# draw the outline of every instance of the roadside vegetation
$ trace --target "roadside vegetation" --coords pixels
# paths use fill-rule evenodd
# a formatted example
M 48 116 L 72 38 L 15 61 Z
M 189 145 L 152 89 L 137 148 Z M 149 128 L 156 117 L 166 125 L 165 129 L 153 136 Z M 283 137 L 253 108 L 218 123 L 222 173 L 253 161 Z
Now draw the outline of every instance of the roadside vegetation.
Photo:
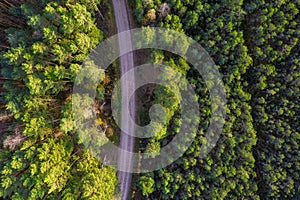
M 299 21 L 299 1 L 250 1 L 170 0 L 164 1 L 158 0 L 148 1 L 136 0 L 132 3 L 137 23 L 141 26 L 159 26 L 183 32 L 199 42 L 209 53 L 222 73 L 227 92 L 227 117 L 223 132 L 216 146 L 205 159 L 199 160 L 198 157 L 205 133 L 211 111 L 210 102 L 205 84 L 202 78 L 180 58 L 167 52 L 152 51 L 152 61 L 165 64 L 183 72 L 190 83 L 195 85 L 202 116 L 196 139 L 184 156 L 166 168 L 153 172 L 140 175 L 136 183 L 135 193 L 135 199 L 276 199 L 299 199 L 300 179 L 300 166 L 299 93 L 300 84 L 299 41 L 300 32 Z M 169 117 L 170 122 L 165 129 L 164 138 L 153 138 L 140 144 L 140 149 L 154 148 L 158 150 L 166 144 L 165 138 L 174 134 L 174 130 L 180 123 L 176 114 L 177 105 L 172 103 L 168 109 L 174 109 L 173 115 Z M 164 90 L 160 87 L 154 87 L 152 94 L 153 100 L 150 104 L 163 97 L 170 97 L 168 90 Z
M 7 130 L 1 135 L 0 164 L 0 198 L 7 199 L 102 199 L 112 200 L 117 182 L 116 171 L 104 165 L 91 155 L 89 151 L 84 148 L 75 131 L 75 124 L 71 109 L 72 96 L 71 92 L 75 76 L 81 68 L 81 64 L 92 49 L 104 39 L 104 33 L 97 27 L 106 27 L 102 24 L 95 23 L 105 19 L 99 9 L 106 6 L 107 2 L 81 0 L 77 1 L 70 0 L 66 1 L 16 1 L 9 0 L 0 2 L 1 16 L 1 56 L 0 60 L 2 80 L 1 98 L 3 106 L 1 112 L 2 117 L 13 116 L 5 125 L 1 119 L 1 126 Z M 106 131 L 107 136 L 112 137 L 114 131 L 112 126 L 108 126 L 108 121 L 112 119 L 105 110 L 104 97 L 109 97 L 109 90 L 114 71 L 110 70 L 104 75 L 98 86 L 98 95 L 96 100 L 98 117 L 97 123 Z
M 228 199 L 283 199 L 296 200 L 300 199 L 300 49 L 300 0 L 165 0 L 129 0 L 137 27 L 164 27 L 184 33 L 200 43 L 213 59 L 222 75 L 227 94 L 227 113 L 224 129 L 215 147 L 205 158 L 199 159 L 202 144 L 205 143 L 205 134 L 209 126 L 212 110 L 207 87 L 203 78 L 186 60 L 169 52 L 151 49 L 143 50 L 136 53 L 135 59 L 139 65 L 152 62 L 169 66 L 184 76 L 194 88 L 201 115 L 195 139 L 183 156 L 167 167 L 153 172 L 135 175 L 132 184 L 132 199 L 184 200 L 195 199 L 215 200 Z M 118 194 L 118 183 L 116 170 L 106 166 L 94 157 L 82 142 L 87 141 L 97 143 L 91 134 L 86 134 L 86 138 L 78 137 L 71 105 L 73 99 L 72 90 L 75 78 L 87 56 L 99 43 L 116 32 L 110 1 L 102 0 L 1 0 L 0 6 L 0 199 L 67 199 L 87 199 L 108 200 L 115 199 Z M 138 89 L 138 100 L 139 124 L 144 125 L 148 124 L 150 119 L 148 111 L 152 104 L 161 104 L 168 109 L 165 118 L 167 122 L 164 127 L 158 127 L 154 137 L 136 141 L 138 152 L 152 152 L 150 157 L 155 158 L 163 146 L 167 145 L 178 132 L 182 121 L 180 117 L 180 103 L 171 90 L 155 84 L 150 84 Z M 101 74 L 95 101 L 96 122 L 113 142 L 118 143 L 120 131 L 113 120 L 110 108 L 112 88 L 119 75 L 118 62 L 114 62 L 110 68 Z M 172 83 L 173 75 L 171 71 L 169 77 L 162 77 Z M 98 79 L 97 74 L 89 74 L 86 78 Z

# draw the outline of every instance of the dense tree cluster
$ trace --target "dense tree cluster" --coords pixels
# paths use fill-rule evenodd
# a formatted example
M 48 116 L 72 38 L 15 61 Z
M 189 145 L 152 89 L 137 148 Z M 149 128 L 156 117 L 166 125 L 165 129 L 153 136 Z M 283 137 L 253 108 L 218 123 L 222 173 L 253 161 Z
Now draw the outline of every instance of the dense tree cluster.
M 159 52 L 159 56 L 154 57 L 154 61 L 163 63 L 186 72 L 187 79 L 195 86 L 202 115 L 196 139 L 184 156 L 166 168 L 150 173 L 141 175 L 138 181 L 138 193 L 146 199 L 298 199 L 300 178 L 299 159 L 299 74 L 300 69 L 299 56 L 299 1 L 252 1 L 168 0 L 164 2 L 159 0 L 147 1 L 135 0 L 135 9 L 136 21 L 144 26 L 160 26 L 184 32 L 199 42 L 208 52 L 214 60 L 223 76 L 223 80 L 227 91 L 227 117 L 223 132 L 216 146 L 205 159 L 199 160 L 198 157 L 209 122 L 211 110 L 207 91 L 204 81 L 195 70 L 186 67 L 173 55 Z M 166 129 L 165 135 L 173 135 L 174 126 L 181 124 L 175 121 L 181 117 L 176 115 L 177 107 L 173 107 L 175 111 L 170 124 Z M 153 146 L 154 140 L 146 141 L 143 145 Z M 175 66 L 169 63 L 175 58 Z M 136 194 L 136 199 L 142 198 Z
M 115 170 L 107 167 L 91 156 L 90 152 L 84 149 L 77 136 L 71 111 L 71 90 L 74 79 L 87 55 L 103 38 L 103 33 L 97 27 L 94 18 L 99 1 L 74 0 L 54 1 L 38 1 L 32 0 L 17 4 L 13 1 L 7 1 L 1 2 L 1 8 L 4 8 L 9 20 L 2 26 L 7 28 L 6 33 L 8 43 L 6 50 L 1 53 L 1 74 L 6 78 L 1 96 L 7 110 L 13 114 L 15 119 L 10 126 L 5 141 L 1 144 L 0 157 L 0 197 L 7 199 L 112 199 L 117 181 Z M 13 20 L 23 19 L 24 23 L 16 23 L 12 27 Z M 10 5 L 10 9 L 5 8 Z
M 265 199 L 299 199 L 300 173 L 300 145 L 299 113 L 300 109 L 299 103 L 300 91 L 300 65 L 299 61 L 300 57 L 299 50 L 300 23 L 299 10 L 300 6 L 299 1 L 290 1 L 258 2 L 255 3 L 251 2 L 246 2 L 244 6 L 245 11 L 249 13 L 245 23 L 245 27 L 250 54 L 254 61 L 253 67 L 249 70 L 247 79 L 249 83 L 248 90 L 252 94 L 252 99 L 251 103 L 255 129 L 258 131 L 258 143 L 255 149 L 256 169 L 258 176 L 259 190 Z
M 187 121 L 200 126 L 189 134 L 195 134 L 196 138 L 183 156 L 164 169 L 137 175 L 133 195 L 133 199 L 215 199 L 300 199 L 300 65 L 300 29 L 300 0 L 165 0 L 135 0 L 131 2 L 136 21 L 141 26 L 157 26 L 171 29 L 184 33 L 200 43 L 214 60 L 222 76 L 227 95 L 226 122 L 217 144 L 205 158 L 199 159 L 202 145 L 206 143 L 206 135 L 213 109 L 207 84 L 198 72 L 184 59 L 172 53 L 159 50 L 148 49 L 142 52 L 150 57 L 144 61 L 170 66 L 174 71 L 166 70 L 166 75 L 159 78 L 170 84 L 170 88 L 154 84 L 148 87 L 150 96 L 147 100 L 141 99 L 140 118 L 141 124 L 146 125 L 151 117 L 145 114 L 152 105 L 159 104 L 166 108 L 163 116 L 151 116 L 155 119 L 165 119 L 165 124 L 153 122 L 153 138 L 139 140 L 138 144 L 139 152 L 147 152 L 150 159 L 159 156 L 159 151 L 179 133 L 181 125 Z M 77 131 L 82 119 L 74 117 L 84 115 L 84 105 L 96 104 L 96 122 L 110 139 L 117 141 L 109 105 L 113 79 L 119 74 L 110 72 L 94 71 L 95 63 L 86 60 L 87 56 L 104 37 L 104 33 L 97 28 L 95 14 L 102 15 L 98 9 L 101 0 L 1 0 L 0 5 L 0 130 L 0 199 L 115 199 L 117 180 L 116 171 L 104 165 L 92 156 L 96 153 L 88 150 L 83 146 L 88 145 L 98 148 L 104 143 L 96 137 L 102 137 L 95 129 Z M 197 100 L 201 117 L 191 116 L 187 119 L 181 119 L 181 101 L 177 97 L 176 91 L 186 87 L 186 83 L 180 82 L 177 72 L 188 80 L 197 96 L 189 96 L 185 104 Z M 71 94 L 76 75 L 84 66 L 87 73 L 78 79 L 79 82 L 86 79 L 99 82 L 95 99 L 83 97 L 76 94 Z M 72 113 L 72 102 L 82 108 Z M 163 37 L 164 42 L 171 43 L 175 39 L 171 37 Z M 152 33 L 144 28 L 146 38 Z

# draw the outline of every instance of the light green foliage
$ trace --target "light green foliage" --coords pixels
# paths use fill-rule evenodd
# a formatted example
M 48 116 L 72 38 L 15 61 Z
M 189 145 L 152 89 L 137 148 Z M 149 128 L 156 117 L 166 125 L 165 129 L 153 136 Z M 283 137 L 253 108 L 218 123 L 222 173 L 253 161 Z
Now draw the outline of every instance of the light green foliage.
M 4 149 L 0 149 L 0 198 L 7 199 L 101 199 L 109 200 L 113 197 L 116 183 L 117 185 L 116 171 L 103 165 L 91 156 L 92 152 L 84 151 L 76 132 L 76 124 L 71 108 L 72 97 L 70 93 L 74 80 L 88 54 L 103 38 L 103 33 L 96 27 L 94 15 L 99 1 L 79 1 L 67 0 L 63 1 L 29 1 L 19 6 L 26 23 L 22 29 L 13 28 L 7 31 L 7 37 L 11 47 L 1 54 L 0 59 L 2 74 L 7 80 L 4 84 L 1 96 L 8 110 L 14 114 L 15 119 L 11 125 L 8 133 L 14 138 L 14 134 L 20 132 L 25 139 L 21 141 L 16 141 L 15 149 L 11 151 Z M 84 78 L 91 78 L 95 82 L 100 81 L 104 78 L 103 71 L 96 71 L 87 70 L 89 76 Z M 86 69 L 96 67 L 90 62 L 85 64 Z
M 24 133 L 38 137 L 43 131 L 44 127 L 51 128 L 52 124 L 49 115 L 53 115 L 53 110 L 49 107 L 61 107 L 60 101 L 53 96 L 58 95 L 66 86 L 67 83 L 71 83 L 79 69 L 78 62 L 84 60 L 91 49 L 96 46 L 102 38 L 102 33 L 97 28 L 94 23 L 91 12 L 82 4 L 69 2 L 63 6 L 55 2 L 48 3 L 44 5 L 43 9 L 36 9 L 30 4 L 23 4 L 21 7 L 28 21 L 28 31 L 16 31 L 10 34 L 12 35 L 20 33 L 24 33 L 18 40 L 25 38 L 32 38 L 31 41 L 28 39 L 25 44 L 14 47 L 14 46 L 3 55 L 2 63 L 7 67 L 3 69 L 2 73 L 14 80 L 21 82 L 22 87 L 18 87 L 18 82 L 12 83 L 10 82 L 4 85 L 8 94 L 5 100 L 14 114 L 24 113 L 21 119 L 26 125 Z M 40 102 L 36 105 L 41 105 L 32 109 L 27 104 L 20 106 L 21 102 L 31 103 L 37 97 Z M 55 113 L 52 119 L 56 120 L 60 113 Z M 39 116 L 44 116 L 40 119 L 35 119 Z M 44 122 L 46 118 L 49 122 Z
M 116 175 L 115 170 L 107 167 L 105 167 L 101 164 L 87 152 L 84 152 L 80 160 L 71 172 L 71 178 L 70 178 L 66 188 L 63 192 L 64 199 L 100 199 L 109 200 L 113 198 L 115 186 L 117 183 L 117 179 Z
M 151 175 L 145 175 L 140 177 L 139 183 L 139 187 L 142 189 L 143 195 L 147 196 L 153 192 L 154 191 L 154 187 L 155 183 L 153 177 L 153 173 L 151 177 Z

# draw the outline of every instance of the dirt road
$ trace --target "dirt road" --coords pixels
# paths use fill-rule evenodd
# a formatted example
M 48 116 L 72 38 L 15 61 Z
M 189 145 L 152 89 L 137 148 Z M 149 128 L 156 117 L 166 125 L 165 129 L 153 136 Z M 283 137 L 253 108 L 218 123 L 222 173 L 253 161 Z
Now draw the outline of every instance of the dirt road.
M 113 4 L 115 18 L 118 32 L 122 32 L 130 29 L 129 17 L 127 0 L 112 0 Z M 134 87 L 135 76 L 129 78 L 126 80 L 122 79 L 121 82 L 122 86 L 121 90 L 122 94 L 122 103 L 124 99 L 131 99 L 129 107 L 132 117 L 134 117 L 135 107 L 135 98 L 130 98 L 128 94 L 129 87 Z M 119 171 L 118 176 L 120 187 L 122 195 L 122 200 L 127 200 L 129 195 L 130 189 L 131 184 L 132 174 L 130 173 Z M 120 57 L 120 62 L 121 76 L 134 67 L 133 54 L 129 53 Z M 120 142 L 120 147 L 128 151 L 133 151 L 134 147 L 134 137 L 128 135 L 122 131 Z M 132 168 L 132 157 L 127 155 L 121 154 L 118 163 L 118 167 L 119 169 L 123 168 L 130 169 Z M 134 126 L 130 123 L 128 119 L 131 116 L 126 116 L 122 113 L 121 126 L 125 126 L 129 127 L 130 132 L 134 134 Z M 121 49 L 125 45 L 131 44 L 131 41 L 123 41 L 119 37 L 119 45 Z M 125 110 L 125 106 L 129 106 L 122 104 L 122 110 Z M 132 83 L 129 86 L 128 82 Z

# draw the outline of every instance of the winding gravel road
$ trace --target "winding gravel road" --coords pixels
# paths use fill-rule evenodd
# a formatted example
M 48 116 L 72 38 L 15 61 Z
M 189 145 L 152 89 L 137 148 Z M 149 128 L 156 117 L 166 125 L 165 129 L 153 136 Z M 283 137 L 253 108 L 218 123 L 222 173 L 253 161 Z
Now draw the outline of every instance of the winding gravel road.
M 112 0 L 113 4 L 114 12 L 118 33 L 125 31 L 130 29 L 129 18 L 128 5 L 126 0 Z M 122 195 L 122 200 L 127 200 L 129 195 L 130 189 L 131 184 L 132 174 L 127 172 L 119 171 L 118 176 L 120 187 Z M 130 99 L 129 94 L 128 96 L 129 87 L 134 87 L 135 77 L 128 77 L 128 80 L 122 79 L 121 81 L 122 89 L 121 87 L 122 99 L 122 110 L 125 110 L 125 106 L 129 106 L 123 103 L 124 99 Z M 121 76 L 134 67 L 133 53 L 129 53 L 120 57 L 120 62 Z M 128 135 L 122 131 L 120 141 L 120 148 L 129 151 L 133 151 L 134 147 L 134 137 Z M 118 167 L 120 169 L 126 168 L 128 172 L 132 167 L 132 157 L 122 154 L 119 156 Z M 125 112 L 122 112 L 121 125 L 122 127 L 126 126 L 129 131 L 134 134 L 134 126 L 128 120 L 129 116 L 125 116 Z M 135 117 L 135 98 L 133 97 L 130 102 L 129 109 L 132 117 Z M 131 45 L 131 40 L 125 40 L 119 37 L 119 43 L 120 49 L 126 45 Z

